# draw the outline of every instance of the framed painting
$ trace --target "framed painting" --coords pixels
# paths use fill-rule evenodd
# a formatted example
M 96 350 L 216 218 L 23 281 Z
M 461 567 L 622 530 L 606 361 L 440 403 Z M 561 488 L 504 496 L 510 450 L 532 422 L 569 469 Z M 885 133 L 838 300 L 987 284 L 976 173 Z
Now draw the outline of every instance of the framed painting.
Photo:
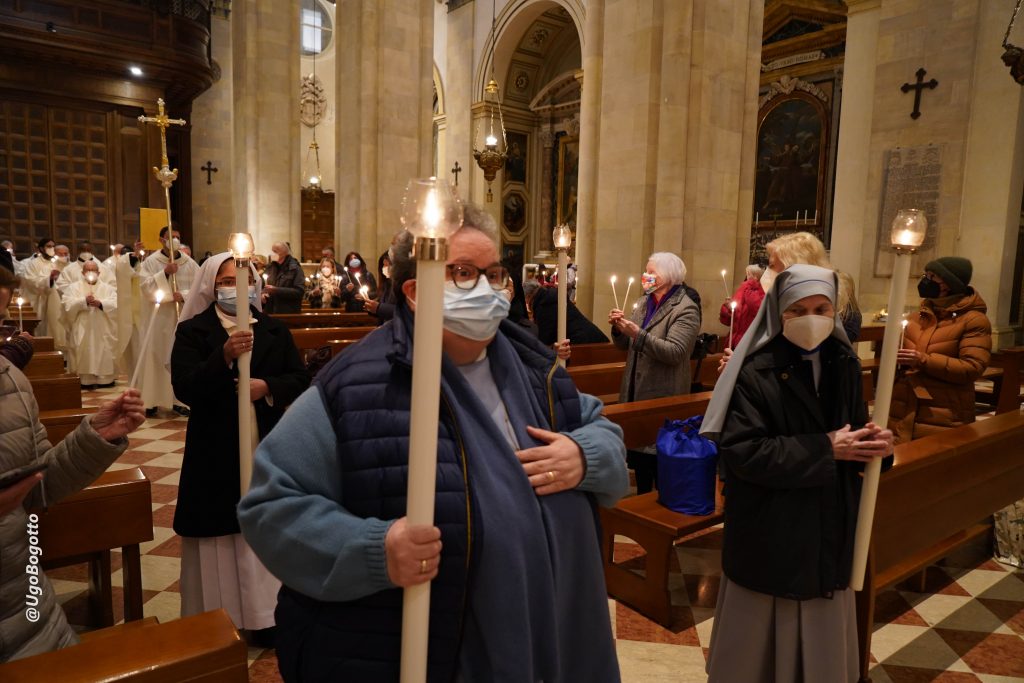
M 527 161 L 528 137 L 526 133 L 506 132 L 506 138 L 508 154 L 505 164 L 505 174 L 504 179 L 506 183 L 517 183 L 526 184 L 527 174 Z
M 517 191 L 514 191 L 507 194 L 503 200 L 502 211 L 502 224 L 509 233 L 516 234 L 522 231 L 526 224 L 527 202 L 523 194 Z
M 775 97 L 764 104 L 759 115 L 753 221 L 755 227 L 765 229 L 788 227 L 811 228 L 819 224 L 818 219 L 823 213 L 829 121 L 825 103 L 813 95 L 803 91 L 795 91 L 787 95 Z
M 558 138 L 558 160 L 556 194 L 556 224 L 567 224 L 574 227 L 576 223 L 579 158 L 579 141 L 577 137 L 563 136 Z

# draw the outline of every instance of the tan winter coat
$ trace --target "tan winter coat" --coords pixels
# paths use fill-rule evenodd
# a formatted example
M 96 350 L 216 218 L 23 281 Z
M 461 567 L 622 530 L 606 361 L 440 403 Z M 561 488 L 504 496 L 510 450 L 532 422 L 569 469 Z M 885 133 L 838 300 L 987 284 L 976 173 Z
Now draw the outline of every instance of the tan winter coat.
M 39 420 L 38 409 L 30 384 L 23 374 L 5 358 L 0 357 L 0 473 L 38 461 L 50 463 L 42 482 L 25 498 L 24 506 L 0 518 L 0 662 L 29 656 L 74 644 L 78 640 L 69 626 L 49 581 L 40 572 L 38 585 L 42 593 L 35 608 L 40 616 L 33 623 L 26 615 L 30 590 L 30 576 L 26 571 L 29 561 L 28 509 L 53 503 L 91 484 L 128 446 L 127 438 L 114 445 L 100 437 L 86 420 L 60 443 L 51 447 L 44 427 Z M 41 541 L 42 557 L 46 556 L 45 541 Z
M 680 287 L 656 311 L 647 326 L 643 327 L 649 294 L 641 298 L 629 318 L 642 328 L 634 341 L 623 334 L 613 334 L 612 339 L 617 347 L 630 349 L 620 389 L 620 402 L 629 401 L 630 380 L 634 381 L 632 396 L 633 401 L 686 394 L 690 393 L 691 383 L 690 359 L 701 324 L 700 311 L 696 303 L 687 295 L 685 287 Z
M 972 291 L 943 309 L 928 299 L 923 300 L 919 313 L 909 317 L 902 348 L 915 349 L 926 354 L 923 363 L 913 370 L 900 369 L 894 385 L 889 424 L 899 443 L 911 440 L 915 424 L 942 428 L 962 425 L 975 421 L 975 399 L 974 384 L 988 366 L 991 354 L 991 325 L 986 315 L 987 306 L 978 293 Z

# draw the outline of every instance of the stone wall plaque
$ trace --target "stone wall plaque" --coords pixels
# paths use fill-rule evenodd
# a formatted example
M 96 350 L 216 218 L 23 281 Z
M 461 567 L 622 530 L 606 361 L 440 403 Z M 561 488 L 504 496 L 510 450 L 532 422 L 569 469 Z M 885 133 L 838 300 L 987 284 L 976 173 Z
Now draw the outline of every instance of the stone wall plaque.
M 884 156 L 883 179 L 880 214 L 876 235 L 876 249 L 874 271 L 875 277 L 892 277 L 894 254 L 889 246 L 891 223 L 899 209 L 912 208 L 923 209 L 928 220 L 928 230 L 923 244 L 913 258 L 911 271 L 915 276 L 923 272 L 924 264 L 935 258 L 935 245 L 939 227 L 939 210 L 942 168 L 941 147 L 933 145 L 888 150 Z

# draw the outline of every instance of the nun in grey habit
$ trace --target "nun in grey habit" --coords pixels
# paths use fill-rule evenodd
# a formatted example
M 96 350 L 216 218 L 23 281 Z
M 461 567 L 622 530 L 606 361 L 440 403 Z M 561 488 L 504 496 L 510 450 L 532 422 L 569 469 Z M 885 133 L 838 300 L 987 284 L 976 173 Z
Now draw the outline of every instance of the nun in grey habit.
M 862 464 L 892 453 L 892 433 L 868 422 L 862 391 L 860 363 L 835 313 L 837 281 L 834 271 L 810 265 L 794 265 L 780 273 L 717 384 L 701 432 L 718 443 L 726 502 L 721 581 L 707 667 L 710 682 L 744 683 L 802 681 L 857 682 L 859 670 L 854 597 L 849 585 Z

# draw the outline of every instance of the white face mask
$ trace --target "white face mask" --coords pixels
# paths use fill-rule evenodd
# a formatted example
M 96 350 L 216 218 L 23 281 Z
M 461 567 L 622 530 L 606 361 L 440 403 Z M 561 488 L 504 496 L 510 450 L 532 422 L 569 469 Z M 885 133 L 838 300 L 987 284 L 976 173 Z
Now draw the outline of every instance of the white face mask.
M 171 249 L 178 250 L 182 244 L 178 238 L 173 238 L 169 243 L 167 239 L 161 240 L 165 245 L 172 244 Z
M 45 250 L 45 254 L 50 257 L 52 257 L 55 255 L 55 251 L 53 247 L 46 247 Z
M 94 256 L 91 252 L 82 252 L 79 256 L 79 261 L 88 261 L 93 260 Z
M 90 284 L 95 284 L 98 279 L 97 273 L 90 271 L 84 274 L 84 278 L 86 282 Z
M 472 291 L 459 289 L 450 280 L 445 283 L 444 298 L 443 327 L 454 334 L 476 341 L 490 340 L 496 333 L 501 321 L 507 316 L 511 304 L 502 291 L 492 289 L 485 275 L 481 275 Z
M 389 266 L 386 266 L 382 267 L 382 275 L 386 278 L 390 278 L 390 274 L 391 270 Z
M 321 269 L 321 272 L 325 278 L 331 276 L 332 272 L 331 268 L 326 267 Z
M 765 270 L 760 279 L 761 288 L 767 293 L 769 291 L 777 276 L 776 272 L 770 268 Z
M 783 336 L 788 340 L 805 351 L 813 351 L 832 334 L 835 326 L 835 321 L 833 317 L 818 315 L 805 315 L 785 320 L 783 324 Z

